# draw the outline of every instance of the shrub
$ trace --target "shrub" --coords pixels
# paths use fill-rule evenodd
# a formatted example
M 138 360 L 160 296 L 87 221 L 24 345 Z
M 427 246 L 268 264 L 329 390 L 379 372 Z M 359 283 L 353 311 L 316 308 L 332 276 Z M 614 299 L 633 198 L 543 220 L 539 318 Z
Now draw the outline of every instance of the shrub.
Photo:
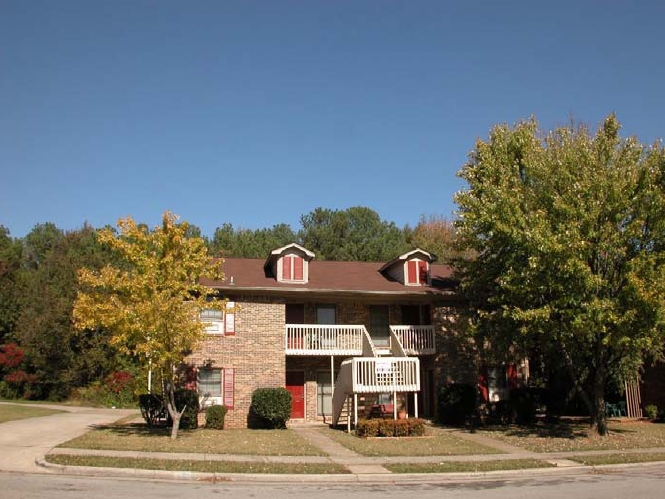
M 649 419 L 653 420 L 657 419 L 658 415 L 658 409 L 656 405 L 651 404 L 644 406 L 644 411 L 646 415 Z
M 443 387 L 440 391 L 438 399 L 439 409 L 439 417 L 442 423 L 453 425 L 463 425 L 469 420 L 475 411 L 476 407 L 477 389 L 472 384 L 454 383 Z
M 166 418 L 166 411 L 163 398 L 162 396 L 154 394 L 140 394 L 138 398 L 139 400 L 139 406 L 143 417 L 149 427 L 153 427 Z
M 286 429 L 286 422 L 289 418 L 291 413 L 291 394 L 284 388 L 259 388 L 253 392 L 250 408 L 250 415 L 249 426 L 253 428 L 282 429 Z
M 176 409 L 180 411 L 185 408 L 180 421 L 179 429 L 196 429 L 198 425 L 199 399 L 198 394 L 195 390 L 185 389 L 179 389 L 175 391 L 175 399 Z M 173 423 L 169 415 L 167 425 L 171 426 Z
M 206 409 L 206 422 L 205 424 L 206 428 L 217 429 L 223 429 L 224 427 L 225 416 L 227 412 L 226 406 L 222 405 L 212 405 Z
M 380 419 L 360 419 L 357 424 L 356 431 L 357 436 L 362 437 L 377 437 L 379 434 L 379 427 Z
M 391 437 L 395 436 L 395 425 L 396 421 L 391 419 L 379 419 L 379 436 L 386 437 Z
M 184 407 L 185 410 L 181 417 L 180 428 L 185 429 L 195 429 L 198 427 L 199 399 L 197 391 L 189 389 L 180 389 L 175 392 L 175 400 L 178 411 L 181 411 Z
M 425 425 L 424 420 L 417 418 L 411 418 L 403 420 L 381 419 L 363 419 L 359 420 L 356 429 L 356 435 L 363 438 L 376 437 L 397 437 L 420 436 L 424 435 L 425 431 Z

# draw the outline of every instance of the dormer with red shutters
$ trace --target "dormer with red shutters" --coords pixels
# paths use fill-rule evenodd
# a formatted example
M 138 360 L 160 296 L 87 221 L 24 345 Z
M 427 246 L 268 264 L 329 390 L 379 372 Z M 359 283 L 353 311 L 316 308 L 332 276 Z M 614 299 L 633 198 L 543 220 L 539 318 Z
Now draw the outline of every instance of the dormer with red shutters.
M 315 254 L 303 247 L 295 243 L 292 243 L 283 247 L 272 250 L 264 265 L 264 269 L 272 275 L 278 282 L 300 284 L 304 284 L 308 282 L 309 278 L 309 262 L 314 258 Z
M 424 286 L 431 284 L 430 273 L 430 264 L 437 260 L 435 256 L 421 249 L 415 249 L 398 257 L 384 265 L 380 270 L 385 275 L 407 286 Z

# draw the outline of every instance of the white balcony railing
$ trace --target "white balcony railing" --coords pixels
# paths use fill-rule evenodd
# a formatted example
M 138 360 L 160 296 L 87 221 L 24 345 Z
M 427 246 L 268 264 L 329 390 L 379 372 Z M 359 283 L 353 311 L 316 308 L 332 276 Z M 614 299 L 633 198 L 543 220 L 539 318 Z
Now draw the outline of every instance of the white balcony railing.
M 359 393 L 416 392 L 420 390 L 420 379 L 419 358 L 396 357 L 362 358 L 357 357 L 346 361 L 352 363 L 352 392 Z
M 351 356 L 363 354 L 363 338 L 365 334 L 365 327 L 361 325 L 322 325 L 300 324 L 287 324 L 285 328 L 286 332 L 286 355 L 347 355 Z
M 428 325 L 424 326 L 406 325 L 395 325 L 390 326 L 391 330 L 399 340 L 404 350 L 407 355 L 421 355 L 432 354 L 436 353 L 435 342 L 434 326 Z

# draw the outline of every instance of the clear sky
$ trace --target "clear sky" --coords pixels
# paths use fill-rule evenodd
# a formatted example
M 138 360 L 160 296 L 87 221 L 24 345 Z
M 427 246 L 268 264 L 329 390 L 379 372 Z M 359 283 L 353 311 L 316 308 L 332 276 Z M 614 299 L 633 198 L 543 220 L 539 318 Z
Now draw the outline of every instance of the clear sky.
M 125 215 L 155 226 L 164 210 L 172 210 L 210 235 L 224 222 L 252 229 L 287 223 L 297 230 L 300 216 L 317 207 L 338 208 L 366 205 L 397 225 L 416 224 L 421 214 L 453 215 L 453 194 L 464 185 L 455 175 L 478 138 L 485 138 L 492 125 L 535 115 L 546 130 L 574 119 L 595 126 L 610 112 L 616 112 L 626 134 L 648 143 L 665 136 L 665 1 L 364 1 L 332 1 L 0 0 L 0 223 L 22 238 L 35 224 L 51 221 L 63 229 L 112 224 Z

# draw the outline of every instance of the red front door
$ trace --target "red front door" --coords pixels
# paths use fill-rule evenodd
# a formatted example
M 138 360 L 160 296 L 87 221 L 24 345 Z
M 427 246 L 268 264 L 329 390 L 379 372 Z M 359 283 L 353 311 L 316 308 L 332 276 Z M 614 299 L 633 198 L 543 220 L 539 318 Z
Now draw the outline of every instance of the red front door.
M 291 419 L 304 419 L 305 415 L 304 379 L 304 372 L 295 371 L 286 372 L 286 388 L 291 394 L 292 400 Z

